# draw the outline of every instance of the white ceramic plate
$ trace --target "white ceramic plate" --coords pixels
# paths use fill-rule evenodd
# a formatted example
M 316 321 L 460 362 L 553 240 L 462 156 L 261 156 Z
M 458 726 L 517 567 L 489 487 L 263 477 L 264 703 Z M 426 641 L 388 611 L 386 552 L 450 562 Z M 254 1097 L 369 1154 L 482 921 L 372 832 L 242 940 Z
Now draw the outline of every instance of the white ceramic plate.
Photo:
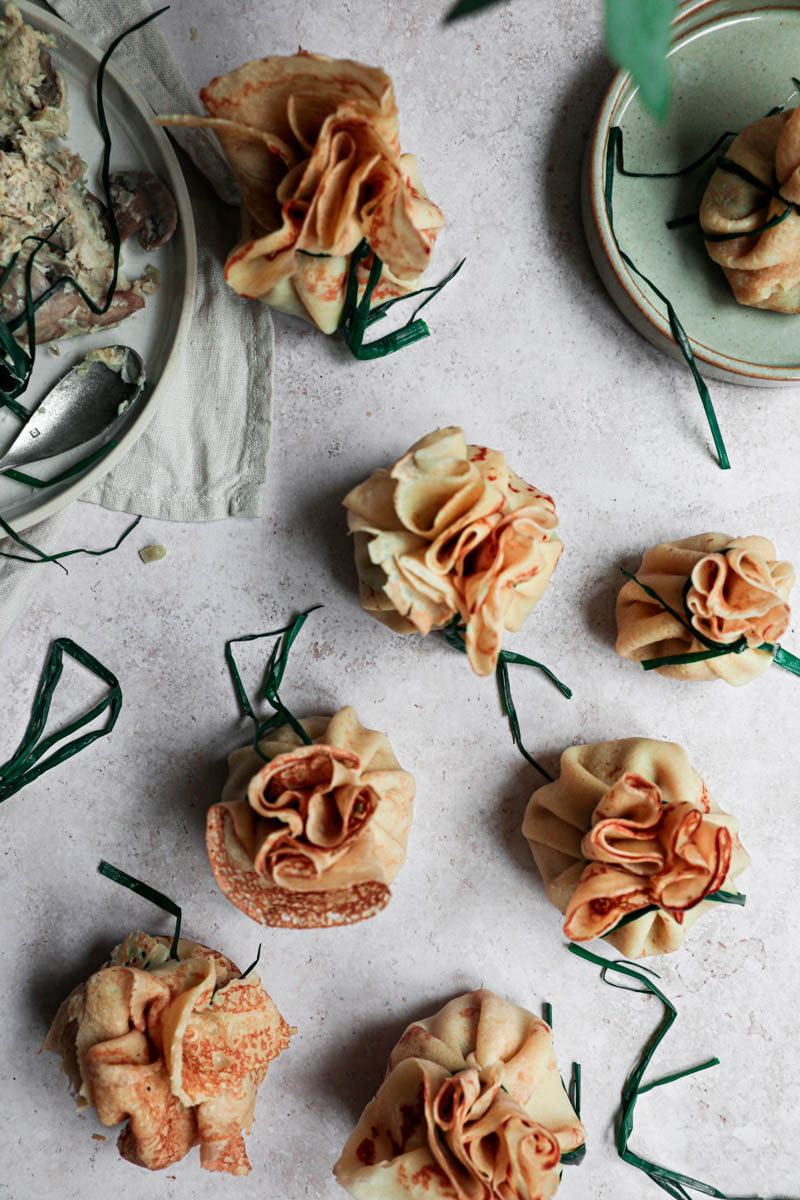
M 625 264 L 613 239 L 604 197 L 605 158 L 611 126 L 622 128 L 627 169 L 673 171 L 697 159 L 724 130 L 739 130 L 791 96 L 800 43 L 800 0 L 688 0 L 681 5 L 673 29 L 671 58 L 672 100 L 666 120 L 660 125 L 644 110 L 629 73 L 618 73 L 607 93 L 585 152 L 582 193 L 583 220 L 589 246 L 602 281 L 622 313 L 653 345 L 684 362 L 670 331 L 665 305 Z M 671 300 L 689 338 L 701 373 L 734 382 L 762 386 L 797 385 L 800 381 L 800 317 L 747 308 L 736 304 L 721 268 L 709 259 L 697 229 L 667 230 L 666 219 L 696 210 L 713 165 L 713 160 L 690 176 L 668 179 L 633 179 L 614 173 L 614 221 L 619 244 L 635 263 Z
M 60 356 L 53 355 L 46 344 L 39 346 L 29 388 L 19 399 L 28 409 L 34 409 L 53 384 L 91 348 L 121 343 L 134 347 L 144 359 L 148 379 L 144 402 L 118 436 L 118 444 L 99 462 L 54 488 L 36 490 L 0 476 L 0 513 L 19 531 L 50 515 L 85 492 L 133 447 L 162 403 L 167 400 L 170 379 L 186 340 L 193 308 L 197 266 L 195 234 L 189 195 L 176 157 L 164 131 L 152 124 L 152 109 L 113 66 L 113 57 L 105 75 L 104 102 L 112 139 L 111 170 L 144 169 L 155 173 L 170 189 L 178 206 L 179 226 L 170 244 L 151 254 L 142 251 L 135 236 L 123 245 L 123 267 L 129 279 L 139 278 L 148 262 L 160 271 L 160 287 L 143 308 L 116 328 L 58 342 Z M 97 122 L 94 93 L 97 67 L 103 53 L 60 19 L 21 0 L 18 6 L 29 25 L 57 37 L 51 59 L 66 83 L 70 119 L 67 143 L 86 163 L 89 189 L 101 197 L 100 169 L 103 145 Z M 28 473 L 42 479 L 54 476 L 83 457 L 79 449 L 26 469 Z M 22 426 L 7 409 L 0 409 L 0 451 L 7 449 Z

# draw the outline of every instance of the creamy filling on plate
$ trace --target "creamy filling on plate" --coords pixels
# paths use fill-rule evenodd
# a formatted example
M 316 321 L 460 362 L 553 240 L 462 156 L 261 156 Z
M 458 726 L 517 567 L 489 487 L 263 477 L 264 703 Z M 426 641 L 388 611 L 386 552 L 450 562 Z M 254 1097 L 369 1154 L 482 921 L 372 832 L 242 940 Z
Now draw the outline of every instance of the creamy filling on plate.
M 0 291 L 0 314 L 8 323 L 24 311 L 27 262 L 37 243 L 26 239 L 52 236 L 52 244 L 41 245 L 31 268 L 31 294 L 36 299 L 66 275 L 74 278 L 95 304 L 102 306 L 113 278 L 113 247 L 108 213 L 104 203 L 86 188 L 84 161 L 58 140 L 68 131 L 65 81 L 52 64 L 49 51 L 54 39 L 26 25 L 16 4 L 8 3 L 0 25 L 0 276 L 17 253 L 18 257 Z M 94 314 L 75 288 L 66 283 L 43 303 L 36 315 L 37 343 L 74 335 L 96 327 L 114 325 L 144 306 L 145 297 L 158 287 L 157 271 L 149 267 L 141 279 L 130 283 L 120 269 L 112 304 L 104 314 Z M 162 245 L 172 236 L 177 221 L 174 200 L 162 183 L 149 173 L 128 171 L 111 177 L 111 192 L 121 240 L 135 232 L 147 250 Z M 28 340 L 25 323 L 15 331 L 19 340 Z

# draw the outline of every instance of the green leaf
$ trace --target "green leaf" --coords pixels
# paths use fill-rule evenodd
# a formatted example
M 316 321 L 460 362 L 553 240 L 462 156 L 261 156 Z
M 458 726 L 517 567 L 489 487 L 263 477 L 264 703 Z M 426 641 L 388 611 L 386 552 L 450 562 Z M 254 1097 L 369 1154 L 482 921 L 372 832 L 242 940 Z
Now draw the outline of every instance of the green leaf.
M 499 0 L 457 0 L 457 3 L 449 10 L 444 19 L 446 23 L 461 17 L 472 14 L 486 7 L 496 4 Z
M 670 27 L 677 8 L 677 0 L 606 0 L 606 42 L 609 55 L 619 67 L 630 72 L 640 91 L 642 101 L 647 109 L 660 120 L 666 116 L 670 96 L 669 73 L 667 56 L 670 46 Z

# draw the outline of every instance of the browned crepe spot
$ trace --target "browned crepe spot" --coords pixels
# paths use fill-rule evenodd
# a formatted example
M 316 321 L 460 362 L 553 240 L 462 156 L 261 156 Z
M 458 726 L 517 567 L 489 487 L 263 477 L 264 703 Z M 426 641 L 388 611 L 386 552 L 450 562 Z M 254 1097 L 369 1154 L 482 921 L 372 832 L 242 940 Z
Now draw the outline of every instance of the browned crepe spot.
M 376 881 L 368 881 L 344 888 L 318 892 L 292 892 L 275 886 L 255 872 L 233 864 L 225 843 L 232 832 L 232 821 L 229 811 L 222 805 L 214 805 L 208 812 L 206 842 L 210 861 L 217 884 L 229 900 L 253 919 L 269 926 L 288 928 L 320 928 L 352 924 L 376 915 L 387 905 L 391 895 L 389 886 Z

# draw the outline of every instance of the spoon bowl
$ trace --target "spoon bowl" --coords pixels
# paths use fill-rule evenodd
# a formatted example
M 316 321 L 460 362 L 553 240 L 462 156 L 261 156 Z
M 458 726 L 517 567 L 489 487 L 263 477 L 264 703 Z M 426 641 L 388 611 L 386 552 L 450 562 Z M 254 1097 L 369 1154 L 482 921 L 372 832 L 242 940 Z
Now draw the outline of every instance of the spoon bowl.
M 142 396 L 145 382 L 144 364 L 139 354 L 130 347 L 116 345 L 89 352 L 84 360 L 65 374 L 43 399 L 7 452 L 0 459 L 0 471 L 29 465 L 79 447 L 91 452 L 110 440 Z

